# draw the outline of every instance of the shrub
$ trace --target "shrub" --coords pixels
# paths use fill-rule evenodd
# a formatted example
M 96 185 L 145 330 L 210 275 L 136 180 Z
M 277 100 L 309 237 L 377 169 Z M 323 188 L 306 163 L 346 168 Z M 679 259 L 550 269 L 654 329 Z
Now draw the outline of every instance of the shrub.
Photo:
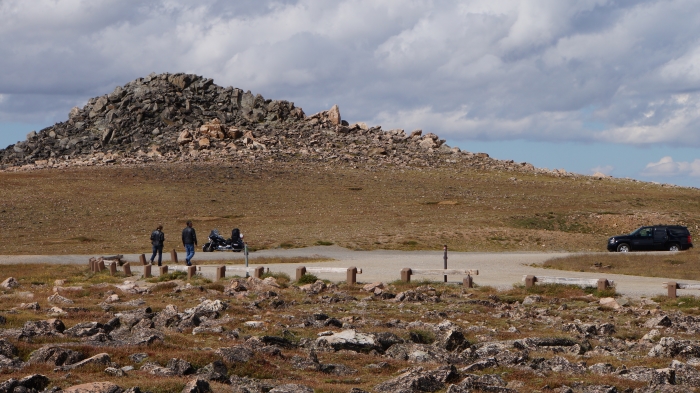
M 435 339 L 435 335 L 432 331 L 422 330 L 410 330 L 409 333 L 410 340 L 415 343 L 424 344 L 430 344 L 434 343 Z
M 297 282 L 297 284 L 302 285 L 314 283 L 318 280 L 318 277 L 312 274 L 304 274 Z

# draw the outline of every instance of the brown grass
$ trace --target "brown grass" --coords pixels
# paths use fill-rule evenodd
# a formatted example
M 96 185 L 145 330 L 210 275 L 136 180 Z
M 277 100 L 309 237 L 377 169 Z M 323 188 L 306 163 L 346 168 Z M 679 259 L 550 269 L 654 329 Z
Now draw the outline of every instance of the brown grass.
M 634 253 L 580 254 L 552 259 L 544 263 L 543 267 L 553 269 L 586 272 L 607 272 L 617 274 L 622 274 L 651 277 L 661 277 L 692 280 L 700 280 L 700 264 L 698 264 L 700 253 L 696 248 L 690 250 L 671 254 L 650 252 L 642 253 Z
M 639 225 L 659 222 L 688 225 L 694 232 L 700 222 L 699 190 L 684 188 L 671 188 L 622 180 L 592 180 L 588 178 L 558 178 L 550 176 L 496 171 L 486 172 L 463 168 L 375 169 L 312 165 L 250 162 L 245 164 L 175 164 L 133 168 L 79 168 L 63 170 L 43 170 L 25 173 L 0 173 L 0 254 L 95 254 L 140 253 L 150 251 L 149 234 L 160 222 L 165 226 L 166 249 L 183 249 L 178 239 L 185 221 L 192 218 L 202 244 L 211 229 L 218 228 L 226 235 L 234 227 L 241 228 L 251 249 L 288 248 L 331 243 L 353 249 L 439 249 L 446 243 L 452 251 L 498 251 L 603 250 L 608 236 L 630 231 Z
M 487 286 L 471 289 L 439 282 L 392 283 L 388 289 L 394 293 L 406 290 L 429 291 L 442 299 L 436 303 L 396 303 L 377 300 L 331 304 L 324 303 L 321 299 L 334 291 L 317 296 L 310 296 L 294 288 L 275 290 L 287 304 L 280 309 L 270 309 L 264 301 L 254 308 L 250 304 L 259 299 L 252 293 L 240 299 L 226 296 L 220 291 L 229 280 L 207 284 L 204 292 L 197 291 L 175 293 L 171 290 L 184 281 L 176 280 L 156 284 L 151 294 L 139 295 L 122 293 L 113 286 L 103 284 L 112 280 L 109 276 L 89 274 L 85 266 L 67 265 L 7 265 L 2 272 L 15 277 L 23 284 L 20 288 L 4 291 L 0 312 L 8 319 L 4 328 L 20 327 L 28 320 L 46 319 L 45 310 L 51 307 L 46 298 L 53 293 L 53 279 L 65 279 L 66 285 L 83 287 L 80 291 L 62 293 L 76 302 L 73 306 L 88 309 L 61 317 L 67 328 L 84 321 L 106 322 L 112 317 L 98 306 L 109 294 L 118 293 L 121 302 L 142 298 L 154 312 L 172 303 L 180 310 L 197 305 L 203 296 L 210 299 L 220 299 L 230 304 L 223 317 L 231 319 L 222 325 L 227 332 L 238 328 L 241 335 L 273 335 L 289 337 L 294 342 L 316 338 L 319 332 L 332 329 L 328 327 L 299 327 L 312 313 L 323 312 L 334 318 L 348 318 L 363 332 L 390 331 L 409 341 L 411 331 L 392 328 L 392 323 L 418 320 L 436 324 L 447 319 L 468 328 L 467 339 L 471 342 L 539 337 L 569 337 L 558 324 L 539 318 L 512 319 L 502 314 L 527 296 L 537 292 L 542 298 L 542 302 L 519 309 L 518 313 L 537 313 L 546 308 L 549 315 L 561 318 L 563 324 L 580 318 L 584 323 L 613 321 L 617 328 L 616 338 L 640 339 L 643 320 L 632 314 L 597 308 L 597 300 L 580 288 L 557 285 L 543 286 L 536 292 L 520 287 L 501 292 Z M 288 349 L 282 358 L 257 353 L 247 364 L 229 365 L 231 374 L 307 385 L 324 392 L 345 392 L 355 386 L 371 392 L 375 385 L 394 377 L 402 370 L 416 365 L 369 354 L 317 353 L 322 363 L 340 363 L 358 371 L 347 377 L 293 369 L 288 360 L 292 355 L 307 356 L 305 349 Z M 218 334 L 191 335 L 191 331 L 177 332 L 165 329 L 165 343 L 141 347 L 104 348 L 85 345 L 77 339 L 45 338 L 29 342 L 12 340 L 19 350 L 21 359 L 26 360 L 32 351 L 48 343 L 71 342 L 71 348 L 90 356 L 107 351 L 113 361 L 123 366 L 132 364 L 129 355 L 146 351 L 149 360 L 164 366 L 170 358 L 183 358 L 199 368 L 218 358 L 210 348 L 240 344 L 242 340 L 230 340 Z M 575 383 L 616 385 L 618 389 L 639 387 L 643 384 L 612 376 L 598 376 L 594 374 L 570 375 L 555 373 L 537 373 L 516 368 L 487 369 L 479 373 L 505 372 L 504 379 L 522 384 L 518 391 L 546 391 Z M 85 368 L 57 375 L 50 366 L 38 365 L 19 371 L 4 371 L 3 379 L 20 378 L 35 372 L 48 375 L 56 386 L 65 387 L 81 383 L 107 379 L 101 367 Z M 143 391 L 161 392 L 178 391 L 191 377 L 162 378 L 135 371 L 116 381 L 122 387 L 140 386 Z M 667 367 L 669 359 L 648 359 L 644 353 L 631 348 L 630 357 L 624 361 L 600 354 L 586 360 L 589 365 L 606 361 L 616 366 Z M 699 305 L 696 300 L 680 298 L 660 303 L 664 309 L 684 312 Z M 42 306 L 40 311 L 5 312 L 21 303 L 35 300 Z M 338 289 L 358 299 L 366 299 L 369 294 L 354 286 L 341 285 Z M 267 327 L 264 331 L 242 326 L 249 319 L 265 319 Z M 551 351 L 540 350 L 530 353 L 531 358 L 556 356 Z M 693 332 L 677 332 L 677 338 L 697 340 L 699 335 Z M 389 363 L 387 368 L 369 369 L 365 365 L 382 361 Z M 213 384 L 213 392 L 231 391 L 228 386 Z M 562 355 L 575 362 L 583 359 L 572 355 Z M 438 364 L 420 364 L 427 369 L 435 369 Z M 591 345 L 600 345 L 596 338 L 590 338 Z M 557 310 L 560 304 L 567 304 L 567 310 Z M 496 307 L 487 305 L 496 301 L 502 302 Z M 518 332 L 507 332 L 510 327 L 518 328 Z M 27 291 L 32 293 L 32 299 L 25 298 Z M 431 335 L 417 329 L 413 333 Z

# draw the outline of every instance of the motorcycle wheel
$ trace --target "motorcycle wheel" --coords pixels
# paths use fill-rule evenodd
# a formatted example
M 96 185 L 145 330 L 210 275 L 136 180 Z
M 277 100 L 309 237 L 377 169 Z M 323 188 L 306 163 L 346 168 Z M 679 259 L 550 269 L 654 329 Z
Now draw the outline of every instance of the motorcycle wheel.
M 207 243 L 203 245 L 202 250 L 204 252 L 211 252 L 211 244 L 209 243 Z

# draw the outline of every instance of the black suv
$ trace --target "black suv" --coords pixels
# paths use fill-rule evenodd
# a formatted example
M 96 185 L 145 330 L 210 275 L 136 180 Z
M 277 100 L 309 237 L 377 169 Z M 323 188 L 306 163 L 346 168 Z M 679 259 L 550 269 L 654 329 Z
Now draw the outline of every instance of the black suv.
M 626 252 L 633 251 L 650 251 L 654 250 L 659 251 L 663 250 L 672 251 L 686 250 L 693 247 L 691 235 L 687 227 L 671 225 L 657 225 L 653 226 L 645 226 L 637 229 L 629 234 L 610 237 L 607 246 L 608 251 Z

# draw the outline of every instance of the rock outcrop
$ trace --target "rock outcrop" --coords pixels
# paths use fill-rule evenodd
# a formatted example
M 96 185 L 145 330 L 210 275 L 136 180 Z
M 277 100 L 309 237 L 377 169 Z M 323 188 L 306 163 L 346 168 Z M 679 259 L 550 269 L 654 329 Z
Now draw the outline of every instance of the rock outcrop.
M 331 109 L 309 116 L 292 102 L 268 99 L 237 88 L 218 86 L 211 80 L 194 74 L 150 74 L 116 88 L 111 93 L 92 98 L 82 108 L 76 107 L 71 110 L 66 121 L 27 135 L 27 139 L 0 151 L 0 169 L 12 171 L 73 166 L 134 165 L 156 162 L 199 161 L 237 161 L 255 158 L 285 162 L 295 160 L 314 162 L 333 162 L 350 165 L 364 164 L 418 167 L 442 165 L 460 165 L 480 169 L 516 171 L 536 171 L 559 176 L 573 176 L 562 169 L 553 171 L 535 169 L 531 164 L 496 160 L 483 153 L 474 154 L 450 147 L 438 135 L 415 130 L 409 133 L 399 129 L 385 131 L 379 126 L 370 127 L 363 123 L 350 124 L 341 118 L 340 110 L 336 104 Z

